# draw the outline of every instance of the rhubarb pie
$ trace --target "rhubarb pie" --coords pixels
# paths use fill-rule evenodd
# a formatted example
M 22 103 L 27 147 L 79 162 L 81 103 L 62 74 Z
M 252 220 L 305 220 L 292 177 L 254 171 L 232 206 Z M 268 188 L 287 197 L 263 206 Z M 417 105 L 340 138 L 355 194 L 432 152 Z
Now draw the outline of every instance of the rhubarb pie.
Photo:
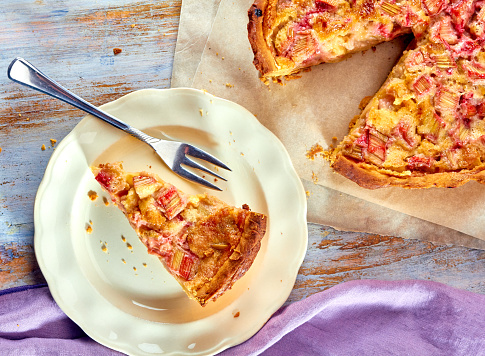
M 412 32 L 415 38 L 374 97 L 370 99 L 361 114 L 351 122 L 349 133 L 330 155 L 332 167 L 339 173 L 367 188 L 394 186 L 413 188 L 442 187 L 457 187 L 472 179 L 485 184 L 485 2 L 472 0 L 358 0 L 354 1 L 336 0 L 258 0 L 250 9 L 249 37 L 255 54 L 254 63 L 262 75 L 267 77 L 287 75 L 314 64 L 338 61 L 350 53 L 368 48 L 380 42 L 390 40 L 403 33 Z
M 252 264 L 260 248 L 262 239 L 265 233 L 267 219 L 265 215 L 249 211 L 247 204 L 240 208 L 232 207 L 213 196 L 206 194 L 190 196 L 185 194 L 172 185 L 164 181 L 154 174 L 145 172 L 128 173 L 123 170 L 122 163 L 104 164 L 92 168 L 95 178 L 108 193 L 113 201 L 123 212 L 149 253 L 158 257 L 168 271 L 180 284 L 188 296 L 203 306 L 210 300 L 215 300 L 231 288 L 233 284 L 245 274 Z

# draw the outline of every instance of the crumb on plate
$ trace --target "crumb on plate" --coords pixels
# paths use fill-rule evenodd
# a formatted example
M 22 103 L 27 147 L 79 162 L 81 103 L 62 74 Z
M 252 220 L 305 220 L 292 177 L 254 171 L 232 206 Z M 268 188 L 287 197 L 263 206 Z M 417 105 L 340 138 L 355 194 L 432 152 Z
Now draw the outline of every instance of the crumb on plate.
M 95 201 L 98 197 L 97 192 L 96 192 L 92 190 L 91 189 L 88 193 L 88 196 L 91 201 Z

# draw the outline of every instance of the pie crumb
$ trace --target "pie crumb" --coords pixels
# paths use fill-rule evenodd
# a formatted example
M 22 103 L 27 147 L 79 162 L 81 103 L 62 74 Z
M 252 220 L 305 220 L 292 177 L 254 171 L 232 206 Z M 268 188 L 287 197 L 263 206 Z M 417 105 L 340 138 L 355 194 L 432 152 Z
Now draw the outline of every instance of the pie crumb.
M 312 172 L 312 180 L 315 185 L 318 181 L 319 180 L 318 177 L 315 172 Z
M 225 86 L 229 88 L 231 88 L 235 86 L 229 83 L 226 83 Z
M 238 318 L 240 316 L 240 312 L 239 311 L 233 314 L 234 318 Z
M 117 55 L 121 53 L 122 51 L 122 49 L 120 48 L 113 48 L 113 51 L 114 55 Z
M 89 234 L 91 234 L 93 230 L 91 225 L 87 224 L 86 227 L 86 232 Z
M 200 116 L 203 116 L 203 109 L 199 109 Z
M 316 143 L 307 151 L 306 156 L 308 159 L 313 160 L 314 160 L 317 154 L 322 154 L 324 151 L 323 147 L 320 144 Z
M 91 201 L 95 201 L 98 197 L 97 193 L 95 191 L 91 190 L 88 192 L 88 196 Z
M 43 144 L 42 143 L 41 150 L 44 151 L 46 150 L 46 146 Z
M 303 75 L 298 75 L 292 74 L 294 75 L 289 75 L 285 76 L 285 80 L 288 81 L 289 81 L 301 78 L 302 76 Z
M 103 201 L 105 205 L 105 206 L 109 206 L 109 202 L 107 198 L 105 197 L 103 197 Z
M 51 146 L 53 147 L 57 142 L 57 140 L 55 139 L 50 139 Z

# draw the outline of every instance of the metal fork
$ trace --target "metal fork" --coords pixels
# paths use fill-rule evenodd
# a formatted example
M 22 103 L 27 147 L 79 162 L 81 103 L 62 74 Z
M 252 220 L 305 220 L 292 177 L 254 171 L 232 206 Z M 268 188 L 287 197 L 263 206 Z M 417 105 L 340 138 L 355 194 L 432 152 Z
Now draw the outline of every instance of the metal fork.
M 133 127 L 106 113 L 64 88 L 44 74 L 27 61 L 21 58 L 16 58 L 10 63 L 7 73 L 9 79 L 18 83 L 39 91 L 61 100 L 78 108 L 104 121 L 146 143 L 152 147 L 163 161 L 170 167 L 173 172 L 184 178 L 213 189 L 221 191 L 217 186 L 186 169 L 184 166 L 195 168 L 212 175 L 222 180 L 226 181 L 226 179 L 188 157 L 189 156 L 205 161 L 227 170 L 231 171 L 229 167 L 213 156 L 206 152 L 192 145 L 180 142 L 160 139 L 152 137 Z

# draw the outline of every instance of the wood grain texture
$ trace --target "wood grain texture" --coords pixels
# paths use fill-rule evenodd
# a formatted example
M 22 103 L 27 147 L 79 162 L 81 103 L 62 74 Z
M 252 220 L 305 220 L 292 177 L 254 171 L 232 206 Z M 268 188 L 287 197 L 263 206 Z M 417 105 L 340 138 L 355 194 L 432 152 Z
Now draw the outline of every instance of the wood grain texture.
M 1 245 L 0 246 L 0 281 L 1 289 L 9 288 L 24 285 L 30 285 L 34 284 L 45 283 L 45 280 L 36 261 L 33 248 L 31 245 L 19 245 L 16 243 L 6 243 Z
M 0 66 L 4 72 L 11 60 L 18 56 L 24 57 L 60 83 L 96 105 L 104 104 L 135 90 L 147 88 L 169 88 L 181 1 L 87 0 L 83 1 L 61 0 L 14 1 L 7 0 L 2 3 L 0 35 Z M 34 236 L 33 205 L 36 192 L 50 157 L 57 144 L 52 145 L 49 139 L 62 140 L 83 117 L 83 113 L 60 102 L 11 82 L 3 75 L 0 93 L 0 229 L 0 289 L 21 285 L 45 282 L 36 262 L 33 247 Z M 483 278 L 485 263 L 485 251 L 445 245 L 434 245 L 428 242 L 350 232 L 340 232 L 324 226 L 309 223 L 309 248 L 288 304 L 340 283 L 356 279 L 429 279 L 476 292 L 485 293 Z M 121 53 L 114 55 L 113 48 L 121 48 Z
M 449 245 L 436 245 L 429 242 L 377 235 L 338 231 L 331 228 L 315 224 L 309 224 L 309 246 L 307 254 L 301 267 L 293 290 L 286 304 L 308 297 L 312 294 L 322 291 L 345 281 L 367 279 L 392 280 L 404 280 L 413 279 L 430 280 L 443 283 L 458 288 L 480 293 L 485 293 L 485 282 L 482 277 L 485 269 L 485 251 Z

